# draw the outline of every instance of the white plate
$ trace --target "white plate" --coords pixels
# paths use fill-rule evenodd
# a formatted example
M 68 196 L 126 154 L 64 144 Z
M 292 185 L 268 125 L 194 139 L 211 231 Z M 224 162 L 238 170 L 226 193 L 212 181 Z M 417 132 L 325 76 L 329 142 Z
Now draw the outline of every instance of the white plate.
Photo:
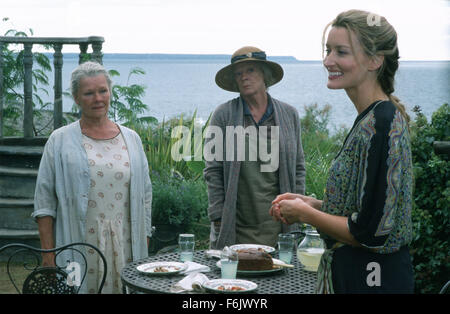
M 253 282 L 245 280 L 235 279 L 215 279 L 208 281 L 202 285 L 206 290 L 222 293 L 247 293 L 253 291 L 257 288 L 257 284 Z M 234 288 L 238 288 L 238 290 L 231 290 Z
M 234 245 L 230 246 L 230 249 L 234 250 L 251 249 L 262 249 L 266 252 L 268 253 L 272 253 L 275 252 L 276 249 L 273 247 L 268 246 L 264 245 L 254 244 L 236 244 L 238 245 Z
M 277 272 L 283 270 L 283 267 L 278 267 L 274 265 L 274 267 L 273 269 L 265 270 L 256 270 L 252 271 L 248 270 L 237 270 L 237 273 L 243 275 L 263 275 L 269 273 Z M 280 260 L 276 259 L 272 259 L 274 263 L 284 263 Z M 219 268 L 221 268 L 221 264 L 220 259 L 218 262 L 217 260 L 216 266 Z
M 206 249 L 205 254 L 208 258 L 215 258 L 219 259 L 222 251 L 220 250 L 207 250 Z
M 139 272 L 149 275 L 170 275 L 178 273 L 186 269 L 187 265 L 183 263 L 175 262 L 154 262 L 150 263 L 142 264 L 136 267 Z

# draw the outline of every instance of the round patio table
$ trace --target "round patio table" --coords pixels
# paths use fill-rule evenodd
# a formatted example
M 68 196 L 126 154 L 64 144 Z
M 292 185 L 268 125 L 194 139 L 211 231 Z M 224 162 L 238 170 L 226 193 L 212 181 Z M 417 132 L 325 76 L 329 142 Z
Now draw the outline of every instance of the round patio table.
M 279 271 L 255 275 L 247 275 L 237 274 L 237 279 L 243 279 L 252 281 L 259 286 L 254 293 L 261 294 L 311 294 L 315 293 L 315 287 L 318 273 L 306 271 L 294 255 L 291 263 L 295 268 L 285 268 Z M 147 293 L 171 293 L 170 288 L 186 276 L 182 274 L 177 274 L 166 276 L 151 276 L 143 274 L 137 271 L 136 267 L 139 265 L 152 262 L 168 261 L 175 262 L 179 262 L 179 252 L 174 252 L 152 256 L 133 262 L 124 267 L 121 273 L 121 277 L 124 288 L 127 287 L 132 290 Z M 195 252 L 193 261 L 200 264 L 210 266 L 210 272 L 203 273 L 210 279 L 217 279 L 221 278 L 221 271 L 216 265 L 218 259 L 207 257 L 204 250 Z M 200 293 L 193 291 L 187 293 Z

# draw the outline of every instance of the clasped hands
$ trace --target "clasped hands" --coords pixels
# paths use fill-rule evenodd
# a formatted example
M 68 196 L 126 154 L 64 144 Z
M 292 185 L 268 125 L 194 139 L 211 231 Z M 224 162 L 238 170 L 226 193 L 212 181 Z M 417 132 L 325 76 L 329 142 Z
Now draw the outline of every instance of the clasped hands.
M 281 221 L 286 224 L 301 223 L 308 223 L 310 215 L 315 211 L 320 209 L 323 202 L 312 197 L 299 194 L 290 193 L 286 193 L 276 197 L 271 206 L 269 213 L 276 221 Z

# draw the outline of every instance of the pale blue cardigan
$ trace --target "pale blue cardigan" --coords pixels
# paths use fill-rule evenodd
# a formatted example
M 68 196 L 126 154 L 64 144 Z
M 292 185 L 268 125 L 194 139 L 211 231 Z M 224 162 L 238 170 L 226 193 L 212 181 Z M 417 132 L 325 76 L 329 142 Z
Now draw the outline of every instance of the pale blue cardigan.
M 88 196 L 90 184 L 90 175 L 87 155 L 82 145 L 82 135 L 79 120 L 53 132 L 46 143 L 40 165 L 36 184 L 33 217 L 48 216 L 55 218 L 55 245 L 59 246 L 75 242 L 85 242 L 86 226 L 86 215 L 88 204 Z M 151 235 L 151 216 L 152 188 L 150 179 L 147 159 L 139 136 L 135 131 L 119 125 L 129 153 L 131 178 L 130 189 L 131 238 L 133 260 L 141 259 L 148 256 L 148 251 L 146 237 Z

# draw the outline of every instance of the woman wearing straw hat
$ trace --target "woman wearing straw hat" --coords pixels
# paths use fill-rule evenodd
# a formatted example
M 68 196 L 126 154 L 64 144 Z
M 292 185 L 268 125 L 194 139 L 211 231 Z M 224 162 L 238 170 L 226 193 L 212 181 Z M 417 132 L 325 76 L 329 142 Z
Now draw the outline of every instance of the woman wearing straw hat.
M 209 207 L 208 212 L 211 223 L 211 248 L 219 249 L 227 245 L 243 243 L 260 244 L 275 246 L 278 233 L 292 231 L 296 226 L 288 226 L 273 220 L 269 213 L 272 200 L 279 194 L 288 192 L 305 193 L 305 166 L 300 134 L 300 121 L 298 113 L 295 108 L 272 97 L 267 92 L 268 87 L 277 83 L 283 78 L 283 70 L 279 64 L 266 60 L 266 53 L 255 47 L 243 47 L 232 55 L 231 64 L 218 71 L 215 79 L 218 86 L 225 90 L 239 93 L 238 97 L 218 106 L 211 118 L 208 130 L 220 130 L 224 145 L 215 148 L 215 153 L 222 149 L 218 158 L 207 159 L 204 176 L 208 186 Z M 219 135 L 209 131 L 205 140 L 205 148 Z M 240 147 L 244 147 L 244 153 L 240 155 Z M 270 150 L 271 156 L 265 158 Z

